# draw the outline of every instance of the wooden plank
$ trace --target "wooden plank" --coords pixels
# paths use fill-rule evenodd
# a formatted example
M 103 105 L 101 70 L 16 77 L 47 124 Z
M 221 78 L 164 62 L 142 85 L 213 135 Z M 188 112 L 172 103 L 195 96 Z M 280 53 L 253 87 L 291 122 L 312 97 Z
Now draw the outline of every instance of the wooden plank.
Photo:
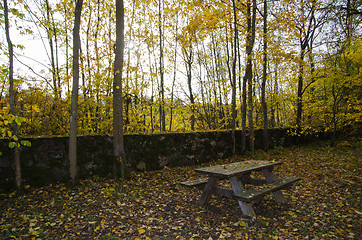
M 234 192 L 232 190 L 224 188 L 216 187 L 213 190 L 213 194 L 221 196 L 230 198 L 234 198 Z
M 242 177 L 242 182 L 245 184 L 250 184 L 256 186 L 260 186 L 264 185 L 268 183 L 265 179 L 258 179 L 250 177 L 250 174 L 246 175 Z
M 251 161 L 247 161 L 227 164 L 207 167 L 198 169 L 195 169 L 195 171 L 204 174 L 211 175 L 217 177 L 221 179 L 229 179 L 234 176 L 239 176 L 243 175 L 248 174 L 254 171 L 260 171 L 263 169 L 268 168 L 272 168 L 277 165 L 279 165 L 282 163 L 278 162 L 265 161 L 249 160 Z
M 194 187 L 203 189 L 206 184 L 208 180 L 208 178 L 200 178 L 202 179 L 198 179 L 186 181 L 180 183 L 180 185 L 184 186 L 185 187 L 193 188 Z
M 266 187 L 258 190 L 254 189 L 251 189 L 245 190 L 239 193 L 236 193 L 234 198 L 238 199 L 247 203 L 251 202 L 269 193 L 274 192 L 286 187 L 299 180 L 300 180 L 300 178 L 294 177 L 289 177 L 274 182 Z
M 234 196 L 239 194 L 246 190 L 244 188 L 244 187 L 240 179 L 235 176 L 229 179 L 231 185 L 234 193 Z M 250 203 L 244 201 L 240 201 L 240 199 L 238 199 L 238 203 L 244 215 L 252 217 L 256 217 L 256 215 L 252 206 Z
M 215 176 L 210 176 L 208 179 L 208 181 L 205 186 L 202 194 L 198 202 L 199 205 L 205 205 L 209 200 L 212 194 L 213 188 L 214 190 L 216 183 L 217 185 L 218 178 L 214 177 Z
M 275 181 L 276 179 L 273 173 L 272 174 L 272 169 L 265 168 L 267 169 L 263 169 L 262 172 L 268 183 L 271 183 Z M 285 203 L 286 201 L 282 192 L 280 191 L 274 191 L 273 194 L 275 201 L 279 203 Z

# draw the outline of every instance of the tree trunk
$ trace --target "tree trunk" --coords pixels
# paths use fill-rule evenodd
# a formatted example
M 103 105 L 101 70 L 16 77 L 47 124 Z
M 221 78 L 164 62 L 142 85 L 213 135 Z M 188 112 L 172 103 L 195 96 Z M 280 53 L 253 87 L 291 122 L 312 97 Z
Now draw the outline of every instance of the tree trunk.
M 303 84 L 304 66 L 305 47 L 305 46 L 303 43 L 303 41 L 301 41 L 301 46 L 300 59 L 298 77 L 298 81 L 297 100 L 297 111 L 296 124 L 298 128 L 301 127 L 302 111 L 302 104 Z
M 278 101 L 279 101 L 277 97 L 279 93 L 278 88 L 278 71 L 279 67 L 278 60 L 275 62 L 274 69 L 274 82 L 272 98 L 271 111 L 271 124 L 273 128 L 279 126 L 279 117 L 278 113 L 279 109 L 279 105 Z
M 154 82 L 152 74 L 151 77 L 151 94 L 149 106 L 150 106 L 150 115 L 151 133 L 155 132 L 154 131 L 154 116 L 153 111 L 154 93 Z M 148 58 L 149 62 L 150 73 L 152 73 L 154 72 L 152 67 L 151 54 L 151 50 L 149 45 L 147 45 L 148 54 Z
M 253 79 L 252 70 L 252 52 L 254 44 L 255 38 L 255 32 L 256 10 L 256 0 L 253 0 L 253 6 L 251 6 L 250 0 L 248 0 L 247 3 L 247 43 L 246 47 L 247 63 L 245 72 L 244 81 L 248 83 L 248 116 L 250 149 L 252 152 L 254 149 L 254 137 L 253 114 L 253 94 L 252 89 L 253 91 L 253 86 L 252 77 Z M 253 10 L 253 15 L 251 15 L 251 7 Z
M 9 98 L 10 112 L 15 118 L 16 116 L 14 97 L 14 92 L 13 69 L 13 47 L 12 42 L 10 37 L 9 26 L 9 22 L 8 9 L 7 0 L 4 0 L 4 7 L 3 5 L 4 11 L 5 25 L 6 37 L 8 45 L 9 57 Z M 14 136 L 15 136 L 17 140 L 13 139 L 15 140 L 14 153 L 15 176 L 15 183 L 17 188 L 20 189 L 21 187 L 22 177 L 21 172 L 20 155 L 18 145 L 18 137 L 19 135 L 18 130 L 18 126 L 15 120 L 14 120 L 12 124 L 13 137 Z
M 212 41 L 212 49 L 214 56 L 213 55 L 214 62 L 214 66 L 213 73 L 214 71 L 213 82 L 213 89 L 215 97 L 215 113 L 213 118 L 214 120 L 214 124 L 215 128 L 220 128 L 219 123 L 219 119 L 222 119 L 223 122 L 225 118 L 225 115 L 223 107 L 223 103 L 221 87 L 221 81 L 220 71 L 219 73 L 222 64 L 220 64 L 220 58 L 217 47 L 220 44 L 215 39 L 213 35 L 211 35 Z
M 45 0 L 47 13 L 47 33 L 50 50 L 51 61 L 52 71 L 51 69 L 53 80 L 54 99 L 55 98 L 59 97 L 58 96 L 57 77 L 55 64 L 54 53 L 53 41 L 53 37 L 51 33 L 50 24 L 51 21 L 50 16 L 50 8 L 48 0 Z M 54 33 L 54 30 L 53 31 Z
M 52 16 L 52 21 L 54 33 L 55 52 L 55 68 L 56 72 L 57 86 L 58 87 L 57 91 L 57 95 L 60 99 L 61 97 L 61 80 L 59 66 L 59 55 L 58 48 L 59 50 L 58 44 L 58 40 L 56 27 L 53 15 Z
M 192 88 L 192 51 L 194 50 L 190 49 L 190 55 L 188 56 L 187 69 L 187 76 L 189 93 L 190 97 L 191 113 L 190 122 L 191 120 L 191 130 L 194 131 L 195 129 L 195 102 L 193 93 Z
M 87 89 L 84 85 L 84 101 L 91 97 L 91 90 L 92 86 L 91 81 L 92 77 L 91 68 L 91 61 L 90 52 L 89 39 L 91 38 L 90 33 L 91 27 L 92 29 L 91 21 L 93 17 L 92 16 L 92 10 L 90 10 L 89 14 L 89 18 L 87 26 L 86 35 L 86 54 L 87 68 L 83 71 L 86 72 L 87 72 L 88 76 L 87 75 L 88 84 Z M 91 9 L 90 3 L 87 4 L 89 4 L 88 7 L 89 8 Z M 86 114 L 88 115 L 89 114 L 89 110 Z
M 243 154 L 246 150 L 246 125 L 247 113 L 246 115 L 247 109 L 247 80 L 245 76 L 244 75 L 242 86 L 242 105 L 241 109 L 242 115 L 242 128 L 241 151 Z
M 121 177 L 128 180 L 129 174 L 127 163 L 125 156 L 124 146 L 123 131 L 123 117 L 122 115 L 123 111 L 122 88 L 122 74 L 124 51 L 124 7 L 123 0 L 116 0 L 116 40 L 115 55 L 114 70 L 113 93 L 113 151 L 114 157 L 113 174 L 116 179 L 118 172 L 119 165 L 121 169 Z
M 67 22 L 66 23 L 67 8 L 65 4 L 64 3 L 65 20 L 64 18 L 65 26 L 65 48 L 66 52 L 65 54 L 65 58 L 66 64 L 65 62 L 66 67 L 66 69 L 65 67 L 66 72 L 65 76 L 67 84 L 67 92 L 69 95 L 70 91 L 70 83 L 69 78 L 70 80 L 69 73 L 69 61 L 68 63 L 69 51 L 68 35 Z
M 303 102 L 302 100 L 303 94 L 306 89 L 311 84 L 308 84 L 305 88 L 303 87 L 304 83 L 304 59 L 308 46 L 312 46 L 314 38 L 314 33 L 316 29 L 318 24 L 315 24 L 316 1 L 312 1 L 312 6 L 311 10 L 308 14 L 309 19 L 307 29 L 305 29 L 305 25 L 303 21 L 301 28 L 299 26 L 300 44 L 300 59 L 298 77 L 297 103 L 296 124 L 298 128 L 301 127 L 302 115 Z M 302 6 L 302 11 L 304 14 L 304 6 Z M 309 51 L 312 51 L 311 47 Z
M 112 85 L 108 83 L 109 82 L 111 81 L 113 73 L 113 70 L 111 66 L 113 65 L 113 59 L 114 47 L 112 44 L 112 31 L 113 33 L 112 24 L 112 17 L 113 19 L 112 12 L 112 8 L 109 9 L 108 28 L 108 40 L 110 44 L 110 45 L 108 48 L 109 52 L 108 53 L 108 66 L 109 66 L 107 70 L 107 80 L 107 88 L 106 93 L 107 91 L 107 96 L 111 97 L 112 93 Z
M 159 61 L 160 81 L 160 91 L 159 89 L 160 97 L 160 104 L 159 108 L 160 114 L 160 126 L 161 130 L 165 132 L 166 130 L 165 116 L 165 112 L 164 89 L 164 68 L 163 49 L 163 42 L 162 19 L 161 4 L 161 0 L 159 0 L 159 38 L 160 56 Z
M 126 76 L 123 83 L 123 90 L 125 98 L 124 100 L 125 102 L 125 114 L 124 125 L 127 130 L 127 126 L 131 123 L 131 119 L 132 117 L 130 113 L 130 109 L 133 107 L 131 105 L 132 101 L 130 93 L 131 93 L 130 81 L 131 77 L 131 72 L 130 68 L 131 62 L 131 51 L 132 49 L 128 46 L 126 68 Z M 134 18 L 135 12 L 135 1 L 133 1 L 132 4 L 132 13 L 130 26 L 133 26 L 134 21 L 135 17 Z M 131 27 L 128 40 L 128 43 L 132 43 L 133 30 Z
M 268 147 L 268 126 L 267 105 L 265 97 L 265 92 L 267 77 L 267 0 L 264 0 L 263 27 L 263 77 L 262 81 L 261 98 L 263 113 L 263 147 L 264 151 L 267 151 Z
M 235 134 L 236 122 L 236 87 L 236 71 L 237 51 L 237 40 L 238 36 L 237 23 L 237 18 L 236 11 L 235 0 L 232 0 L 233 7 L 234 21 L 234 47 L 233 51 L 234 51 L 233 57 L 232 68 L 232 139 L 233 143 L 232 150 L 234 156 L 236 153 L 236 138 Z
M 176 80 L 177 66 L 177 50 L 178 44 L 177 46 L 178 38 L 178 13 L 176 13 L 176 17 L 175 21 L 176 26 L 175 33 L 175 50 L 174 48 L 175 53 L 174 55 L 173 78 L 171 90 L 171 97 L 170 117 L 169 130 L 170 132 L 172 131 L 173 115 L 173 111 L 174 105 L 173 107 L 174 93 L 174 89 Z
M 248 109 L 247 113 L 248 117 L 249 133 L 249 147 L 251 151 L 254 151 L 254 134 L 253 115 L 253 84 L 252 73 L 252 65 L 251 60 L 248 60 L 247 66 L 246 70 L 248 71 L 247 79 L 248 85 Z
M 246 101 L 244 103 L 244 99 L 246 99 L 246 84 L 244 88 L 242 81 L 241 83 L 241 81 L 242 77 L 240 73 L 238 74 L 239 92 L 239 100 L 242 105 L 240 110 L 241 114 L 241 120 L 240 124 L 242 129 L 241 134 L 241 151 L 242 153 L 245 152 L 246 144 L 245 145 L 246 139 L 246 108 L 244 110 L 244 107 L 246 107 Z M 241 63 L 240 44 L 239 37 L 238 40 L 237 38 L 238 42 L 237 44 L 238 46 L 237 50 L 238 64 L 239 71 L 241 71 Z
M 96 61 L 96 75 L 94 85 L 95 90 L 94 88 L 95 93 L 91 93 L 93 98 L 95 94 L 95 104 L 96 106 L 93 115 L 97 120 L 94 124 L 94 132 L 96 133 L 100 133 L 101 124 L 100 124 L 102 120 L 101 117 L 100 94 L 100 65 L 100 61 L 98 43 L 99 26 L 101 21 L 100 9 L 101 5 L 100 0 L 98 0 L 97 3 L 97 18 L 96 29 L 94 35 L 94 45 Z
M 79 60 L 80 38 L 80 33 L 79 35 L 81 15 L 83 0 L 77 0 L 76 4 L 75 13 L 74 27 L 73 32 L 73 84 L 71 102 L 70 124 L 69 143 L 69 149 L 70 171 L 71 180 L 74 184 L 77 178 L 77 127 L 78 123 L 77 119 L 78 103 L 78 97 L 79 75 Z

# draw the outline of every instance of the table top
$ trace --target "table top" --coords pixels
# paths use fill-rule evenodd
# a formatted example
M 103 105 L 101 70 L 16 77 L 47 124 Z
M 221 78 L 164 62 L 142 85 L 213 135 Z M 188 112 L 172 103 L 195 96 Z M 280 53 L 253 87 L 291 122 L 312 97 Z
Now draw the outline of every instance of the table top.
M 251 161 L 246 161 L 233 163 L 222 165 L 212 166 L 203 168 L 195 169 L 195 171 L 200 173 L 214 176 L 222 178 L 229 178 L 238 175 L 242 175 L 247 174 L 253 171 L 256 171 L 261 170 L 267 168 L 271 168 L 274 166 L 282 164 L 279 162 L 253 160 L 249 160 Z

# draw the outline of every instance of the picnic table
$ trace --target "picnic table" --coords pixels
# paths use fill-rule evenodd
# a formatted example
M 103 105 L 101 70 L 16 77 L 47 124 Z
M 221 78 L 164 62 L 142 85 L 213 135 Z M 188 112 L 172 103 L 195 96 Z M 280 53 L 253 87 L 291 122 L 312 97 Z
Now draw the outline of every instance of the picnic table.
M 195 171 L 208 176 L 209 177 L 181 182 L 181 185 L 188 187 L 196 187 L 203 190 L 202 194 L 198 201 L 199 205 L 206 205 L 213 193 L 214 194 L 230 198 L 237 200 L 241 209 L 243 214 L 254 218 L 256 216 L 251 203 L 258 201 L 267 194 L 273 193 L 275 200 L 279 203 L 285 203 L 286 201 L 281 190 L 289 186 L 300 179 L 297 177 L 288 177 L 277 179 L 273 172 L 274 166 L 281 165 L 281 162 L 252 160 L 250 161 L 246 161 L 195 169 Z M 231 189 L 220 187 L 218 185 L 221 180 L 228 180 L 231 186 Z M 251 176 L 253 172 L 262 172 L 262 178 L 254 178 Z

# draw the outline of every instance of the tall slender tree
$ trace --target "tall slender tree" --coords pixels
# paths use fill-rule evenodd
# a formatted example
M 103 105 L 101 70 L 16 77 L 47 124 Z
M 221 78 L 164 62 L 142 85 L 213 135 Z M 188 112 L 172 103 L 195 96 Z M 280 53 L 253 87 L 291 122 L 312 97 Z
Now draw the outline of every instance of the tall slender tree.
M 186 32 L 183 40 L 181 45 L 182 51 L 182 55 L 184 62 L 186 70 L 187 83 L 188 89 L 188 96 L 190 100 L 190 104 L 191 114 L 190 118 L 191 128 L 192 131 L 195 130 L 195 101 L 194 94 L 192 88 L 192 67 L 194 59 L 194 50 L 192 44 L 192 42 L 194 38 L 194 32 Z M 187 40 L 184 39 L 186 38 Z
M 47 32 L 47 34 L 50 50 L 51 70 L 53 79 L 54 95 L 55 99 L 56 98 L 60 97 L 60 79 L 58 63 L 57 59 L 58 57 L 58 52 L 57 47 L 56 45 L 54 50 L 54 44 L 58 45 L 57 44 L 57 30 L 55 25 L 51 7 L 50 8 L 49 1 L 45 0 L 46 12 L 46 17 L 45 28 Z
M 266 100 L 266 93 L 267 71 L 267 0 L 264 0 L 263 7 L 263 59 L 263 71 L 262 82 L 261 97 L 261 101 L 263 113 L 263 149 L 266 151 L 268 148 L 268 116 L 267 112 L 268 112 Z
M 122 115 L 123 111 L 122 88 L 122 75 L 124 52 L 124 45 L 125 47 L 124 38 L 124 5 L 123 0 L 116 0 L 116 38 L 115 55 L 114 70 L 113 93 L 113 153 L 114 157 L 113 174 L 117 178 L 119 166 L 121 169 L 121 178 L 128 178 L 128 174 L 127 163 L 125 156 L 124 146 L 123 131 L 123 117 Z
M 233 53 L 232 71 L 232 131 L 233 151 L 232 149 L 234 156 L 236 153 L 236 138 L 235 134 L 236 122 L 236 87 L 236 72 L 237 52 L 238 35 L 237 22 L 237 14 L 236 9 L 235 0 L 232 0 L 233 8 L 234 21 L 233 26 L 234 24 L 234 45 L 233 43 L 234 49 L 233 48 L 234 54 Z
M 163 1 L 159 0 L 159 7 L 158 11 L 159 20 L 158 18 L 159 28 L 159 45 L 160 51 L 159 62 L 160 82 L 160 87 L 159 91 L 160 97 L 160 104 L 159 108 L 160 116 L 160 126 L 162 131 L 166 131 L 165 113 L 165 109 L 164 84 L 164 50 L 163 21 L 162 17 L 163 5 Z
M 9 13 L 7 0 L 4 0 L 3 3 L 4 4 L 3 8 L 4 10 L 5 26 L 6 37 L 8 45 L 9 61 L 9 95 L 10 113 L 15 117 L 12 124 L 13 136 L 13 140 L 15 140 L 14 150 L 15 180 L 16 187 L 19 189 L 21 188 L 21 184 L 22 178 L 21 171 L 20 156 L 18 144 L 18 137 L 19 133 L 18 128 L 18 124 L 16 120 L 17 115 L 15 110 L 14 91 L 13 67 L 13 61 L 14 57 L 13 46 L 10 35 Z
M 244 79 L 245 84 L 248 83 L 248 114 L 249 136 L 250 151 L 254 151 L 254 135 L 253 114 L 253 101 L 252 97 L 253 93 L 252 94 L 253 86 L 253 81 L 252 58 L 252 53 L 254 45 L 255 39 L 256 12 L 256 0 L 252 0 L 252 5 L 251 0 L 247 0 L 247 30 L 246 56 L 247 60 L 245 72 Z M 244 92 L 246 88 L 243 87 Z
M 302 116 L 303 102 L 303 94 L 305 90 L 304 81 L 304 72 L 305 66 L 304 59 L 306 55 L 308 48 L 313 40 L 313 35 L 316 30 L 317 26 L 315 18 L 316 6 L 316 0 L 310 0 L 310 8 L 306 9 L 308 5 L 302 0 L 300 6 L 301 4 L 300 10 L 302 17 L 302 19 L 296 27 L 299 32 L 300 54 L 298 73 L 298 79 L 297 100 L 297 104 L 296 123 L 297 127 L 301 127 Z
M 71 181 L 74 183 L 77 177 L 77 133 L 78 121 L 77 117 L 78 111 L 78 97 L 79 75 L 79 62 L 80 40 L 80 36 L 79 32 L 80 28 L 82 7 L 83 3 L 83 0 L 77 0 L 75 10 L 75 16 L 73 32 L 73 82 L 71 104 L 70 126 L 69 139 L 69 149 L 70 171 Z
M 173 107 L 174 101 L 174 89 L 176 80 L 177 66 L 177 54 L 178 44 L 177 46 L 178 40 L 178 19 L 179 21 L 178 10 L 175 15 L 175 44 L 174 53 L 174 57 L 173 62 L 174 60 L 173 73 L 173 78 L 171 90 L 171 97 L 170 118 L 169 129 L 170 133 L 172 129 L 173 117 L 173 113 L 174 105 Z

